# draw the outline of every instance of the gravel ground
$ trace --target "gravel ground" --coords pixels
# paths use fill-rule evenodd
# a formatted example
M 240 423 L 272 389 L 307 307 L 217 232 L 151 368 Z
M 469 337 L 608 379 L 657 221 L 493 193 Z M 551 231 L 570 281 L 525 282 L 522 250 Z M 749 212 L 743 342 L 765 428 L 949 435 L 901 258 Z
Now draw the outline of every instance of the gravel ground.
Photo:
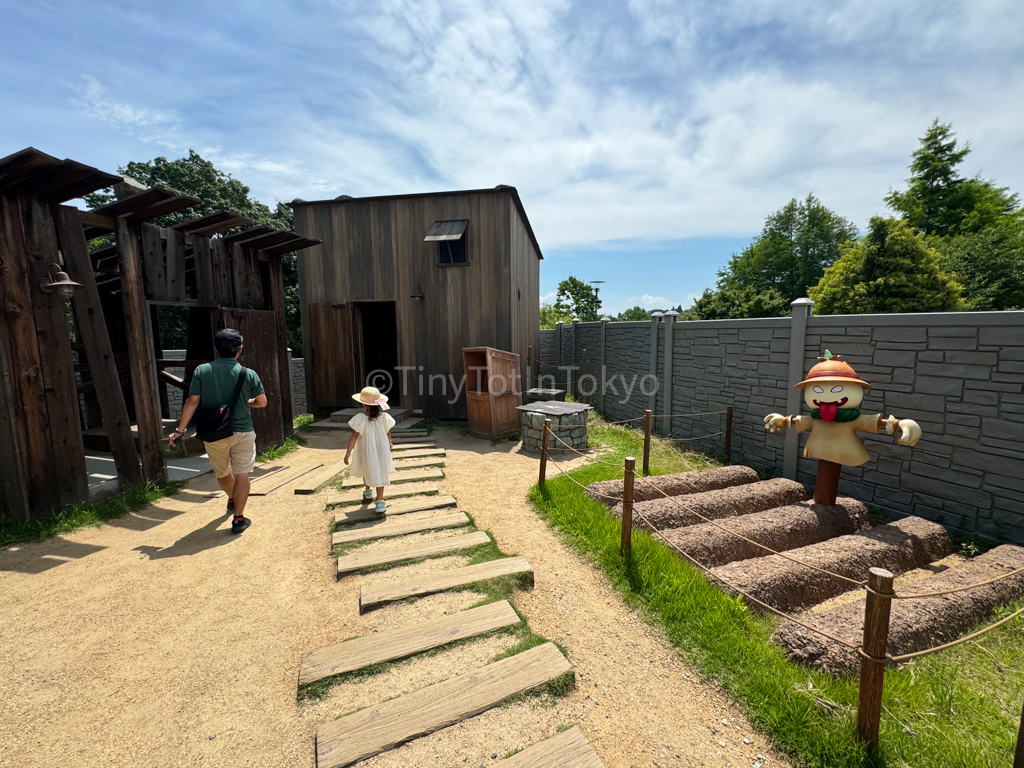
M 0 702 L 0 764 L 26 768 L 70 763 L 83 768 L 118 766 L 313 766 L 313 733 L 325 720 L 476 668 L 508 646 L 509 636 L 494 636 L 398 664 L 379 676 L 335 686 L 322 702 L 296 704 L 296 668 L 303 653 L 339 641 L 465 609 L 482 597 L 468 592 L 444 593 L 358 615 L 358 591 L 362 584 L 460 564 L 460 556 L 440 558 L 387 572 L 336 578 L 327 535 L 333 515 L 324 509 L 327 492 L 295 497 L 289 487 L 252 501 L 247 513 L 255 522 L 242 536 L 230 536 L 222 496 L 210 499 L 216 481 L 208 475 L 193 480 L 182 493 L 100 528 L 85 529 L 57 540 L 0 549 Z M 566 548 L 533 511 L 524 497 L 536 476 L 537 462 L 509 443 L 495 445 L 439 429 L 435 438 L 449 450 L 441 493 L 452 493 L 508 553 L 529 557 L 536 571 L 536 587 L 514 598 L 534 629 L 565 646 L 576 672 L 577 688 L 557 701 L 529 700 L 497 709 L 365 762 L 367 766 L 477 765 L 553 734 L 561 724 L 579 723 L 608 766 L 751 766 L 765 755 L 768 767 L 786 765 L 718 688 L 700 679 L 663 637 L 630 611 L 598 572 Z M 310 446 L 284 459 L 290 464 L 335 461 L 344 439 L 328 434 L 310 436 Z

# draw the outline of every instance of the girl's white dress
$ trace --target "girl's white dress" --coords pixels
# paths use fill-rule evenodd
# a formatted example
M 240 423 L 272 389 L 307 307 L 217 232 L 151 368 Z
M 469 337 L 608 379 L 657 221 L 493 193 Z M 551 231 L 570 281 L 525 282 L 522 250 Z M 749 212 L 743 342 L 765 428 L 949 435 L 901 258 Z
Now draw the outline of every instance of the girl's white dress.
M 354 448 L 350 468 L 350 477 L 362 477 L 364 483 L 372 488 L 390 485 L 389 477 L 395 470 L 388 439 L 388 433 L 396 424 L 395 419 L 383 411 L 377 418 L 371 421 L 365 413 L 357 414 L 348 422 L 351 429 L 360 435 Z

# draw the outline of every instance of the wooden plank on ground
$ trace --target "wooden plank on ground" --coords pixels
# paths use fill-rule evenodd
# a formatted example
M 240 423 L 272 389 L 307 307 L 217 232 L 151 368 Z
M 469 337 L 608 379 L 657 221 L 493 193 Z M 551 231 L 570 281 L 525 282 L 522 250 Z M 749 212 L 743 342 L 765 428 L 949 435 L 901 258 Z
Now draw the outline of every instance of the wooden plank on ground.
M 410 429 L 423 421 L 423 417 L 409 417 L 397 423 L 395 429 L 399 430 Z
M 387 506 L 386 517 L 451 507 L 456 506 L 457 502 L 453 496 L 447 495 L 434 495 L 400 501 Z M 370 519 L 379 519 L 379 515 L 375 513 L 372 504 L 341 512 L 335 516 L 335 523 L 340 525 Z
M 452 552 L 489 543 L 491 539 L 485 531 L 477 531 L 472 533 L 464 534 L 410 546 L 404 546 L 398 549 L 368 552 L 362 550 L 338 558 L 337 567 L 338 577 L 369 567 L 392 564 L 414 559 Z
M 431 512 L 392 519 L 383 518 L 359 523 L 343 529 L 332 534 L 332 546 L 353 542 L 405 535 L 430 530 L 453 527 L 469 524 L 469 518 L 463 512 L 449 512 L 438 514 Z
M 389 631 L 356 638 L 305 654 L 300 663 L 298 685 L 302 686 L 324 678 L 357 670 L 370 665 L 405 658 L 465 638 L 477 636 L 519 623 L 520 618 L 508 602 L 504 600 Z
M 532 565 L 523 557 L 508 557 L 465 567 L 412 577 L 390 582 L 375 582 L 362 586 L 360 596 L 360 614 L 370 608 L 411 597 L 417 597 L 471 584 L 480 581 L 508 575 L 528 574 L 532 582 L 533 572 Z
M 344 471 L 347 465 L 342 461 L 327 466 L 321 471 L 306 478 L 298 485 L 294 489 L 294 494 L 303 495 L 312 494 L 321 486 L 330 481 L 336 476 Z
M 393 451 L 404 451 L 427 450 L 445 450 L 443 449 L 437 449 L 436 442 L 432 441 L 424 441 L 408 443 L 396 444 L 393 449 Z
M 401 484 L 409 482 L 432 480 L 440 480 L 444 478 L 442 470 L 438 468 L 415 468 L 409 469 L 399 470 L 389 476 L 392 485 Z M 343 481 L 342 488 L 354 488 L 363 486 L 363 482 L 362 478 L 356 477 L 350 477 Z
M 300 468 L 291 472 L 276 473 L 273 477 L 261 478 L 259 485 L 253 483 L 254 489 L 250 489 L 250 496 L 265 496 L 297 479 L 306 475 L 323 466 L 322 463 L 315 463 Z
M 396 470 L 403 471 L 409 469 L 427 467 L 444 466 L 445 460 L 443 457 L 429 457 L 405 459 L 396 457 L 394 460 Z
M 439 492 L 437 486 L 428 482 L 421 483 L 408 483 L 397 486 L 389 487 L 385 494 L 386 500 L 406 496 L 421 494 L 435 494 Z M 328 496 L 328 505 L 358 504 L 362 502 L 362 490 L 357 488 Z
M 392 433 L 392 443 L 395 445 L 417 443 L 430 442 L 436 445 L 435 441 L 427 439 L 427 432 L 422 432 L 418 434 L 414 431 L 406 433 Z
M 424 688 L 324 724 L 316 731 L 316 768 L 343 768 L 409 741 L 474 716 L 498 705 L 507 699 L 537 687 L 571 672 L 572 666 L 552 642 L 489 664 L 479 669 Z
M 497 768 L 605 768 L 604 764 L 578 726 L 573 727 L 534 745 L 511 757 L 494 763 Z

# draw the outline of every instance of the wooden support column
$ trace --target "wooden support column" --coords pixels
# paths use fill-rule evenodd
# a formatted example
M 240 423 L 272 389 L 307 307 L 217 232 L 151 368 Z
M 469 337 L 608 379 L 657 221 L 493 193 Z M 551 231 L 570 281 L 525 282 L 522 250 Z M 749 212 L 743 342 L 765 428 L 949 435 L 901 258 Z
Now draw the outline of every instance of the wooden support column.
M 211 242 L 212 274 L 216 297 L 215 302 L 223 306 L 232 306 L 233 302 L 229 246 L 220 239 Z
M 196 283 L 197 298 L 200 303 L 207 304 L 219 304 L 219 298 L 215 288 L 214 277 L 209 238 L 192 235 L 193 258 Z
M 1024 709 L 1022 712 L 1021 721 L 1018 736 L 1015 754 L 1015 760 L 1012 768 L 1024 768 Z
M 139 442 L 144 480 L 163 481 L 165 476 L 163 457 L 159 449 L 159 443 L 163 436 L 157 389 L 157 376 L 149 311 L 144 292 L 139 250 L 140 232 L 138 223 L 116 217 L 116 238 L 119 257 L 123 301 Z
M 543 488 L 546 478 L 546 469 L 548 456 L 551 419 L 545 419 L 542 440 L 542 445 L 539 472 L 539 485 Z
M 186 296 L 185 236 L 179 231 L 172 229 L 163 230 L 166 234 L 166 284 L 167 300 L 172 301 L 184 301 Z
M 278 353 L 282 420 L 285 439 L 293 433 L 294 418 L 292 398 L 291 375 L 291 363 L 288 349 L 285 302 L 284 298 L 282 256 L 273 254 L 269 259 L 270 271 L 270 307 L 275 315 L 275 324 Z
M 622 519 L 620 549 L 621 554 L 626 555 L 631 549 L 632 521 L 634 495 L 635 457 L 625 457 L 624 464 L 624 488 L 622 508 Z
M 84 286 L 73 294 L 72 302 L 85 350 L 101 413 L 120 481 L 124 485 L 138 484 L 143 479 L 125 401 L 119 381 L 119 377 L 85 240 L 79 211 L 75 207 L 61 206 L 59 210 L 58 230 L 65 268 L 71 279 Z
M 230 272 L 232 292 L 232 299 L 231 306 L 240 309 L 249 309 L 248 290 L 248 284 L 246 278 L 245 259 L 242 247 L 237 244 L 231 244 L 229 248 L 230 260 Z
M 866 600 L 862 649 L 867 658 L 861 655 L 861 667 L 857 717 L 858 735 L 872 753 L 877 750 L 879 742 L 880 720 L 890 614 L 892 600 L 881 595 L 892 595 L 894 577 L 892 573 L 882 568 L 870 568 Z
M 153 300 L 161 301 L 168 300 L 167 281 L 167 272 L 164 264 L 163 243 L 159 227 L 149 223 L 138 224 L 133 222 L 134 227 L 140 228 L 141 234 L 141 253 L 144 276 L 144 297 Z M 122 283 L 124 278 L 122 270 Z
M 4 514 L 10 519 L 16 521 L 27 521 L 31 518 L 22 454 L 18 432 L 18 421 L 8 369 L 7 353 L 4 341 L 4 330 L 0 322 L 0 445 L 5 446 L 3 460 L 0 460 L 0 502 L 3 506 Z M 0 288 L 0 296 L 4 292 Z

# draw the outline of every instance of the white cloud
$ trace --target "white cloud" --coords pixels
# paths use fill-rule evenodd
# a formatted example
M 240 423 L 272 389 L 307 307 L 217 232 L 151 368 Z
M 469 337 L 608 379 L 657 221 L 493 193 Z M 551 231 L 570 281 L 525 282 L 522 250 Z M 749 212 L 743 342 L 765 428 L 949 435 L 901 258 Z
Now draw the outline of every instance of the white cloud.
M 631 297 L 626 300 L 626 307 L 639 306 L 649 310 L 658 308 L 663 309 L 673 306 L 677 302 L 671 302 L 668 298 L 660 296 L 645 295 Z
M 75 105 L 82 114 L 132 129 L 150 126 L 164 126 L 178 121 L 173 110 L 143 108 L 115 100 L 108 95 L 107 88 L 91 75 L 81 75 L 84 86 L 79 96 L 74 99 Z
M 556 299 L 557 295 L 557 291 L 552 291 L 547 294 L 541 296 L 540 300 L 541 303 L 553 304 Z

